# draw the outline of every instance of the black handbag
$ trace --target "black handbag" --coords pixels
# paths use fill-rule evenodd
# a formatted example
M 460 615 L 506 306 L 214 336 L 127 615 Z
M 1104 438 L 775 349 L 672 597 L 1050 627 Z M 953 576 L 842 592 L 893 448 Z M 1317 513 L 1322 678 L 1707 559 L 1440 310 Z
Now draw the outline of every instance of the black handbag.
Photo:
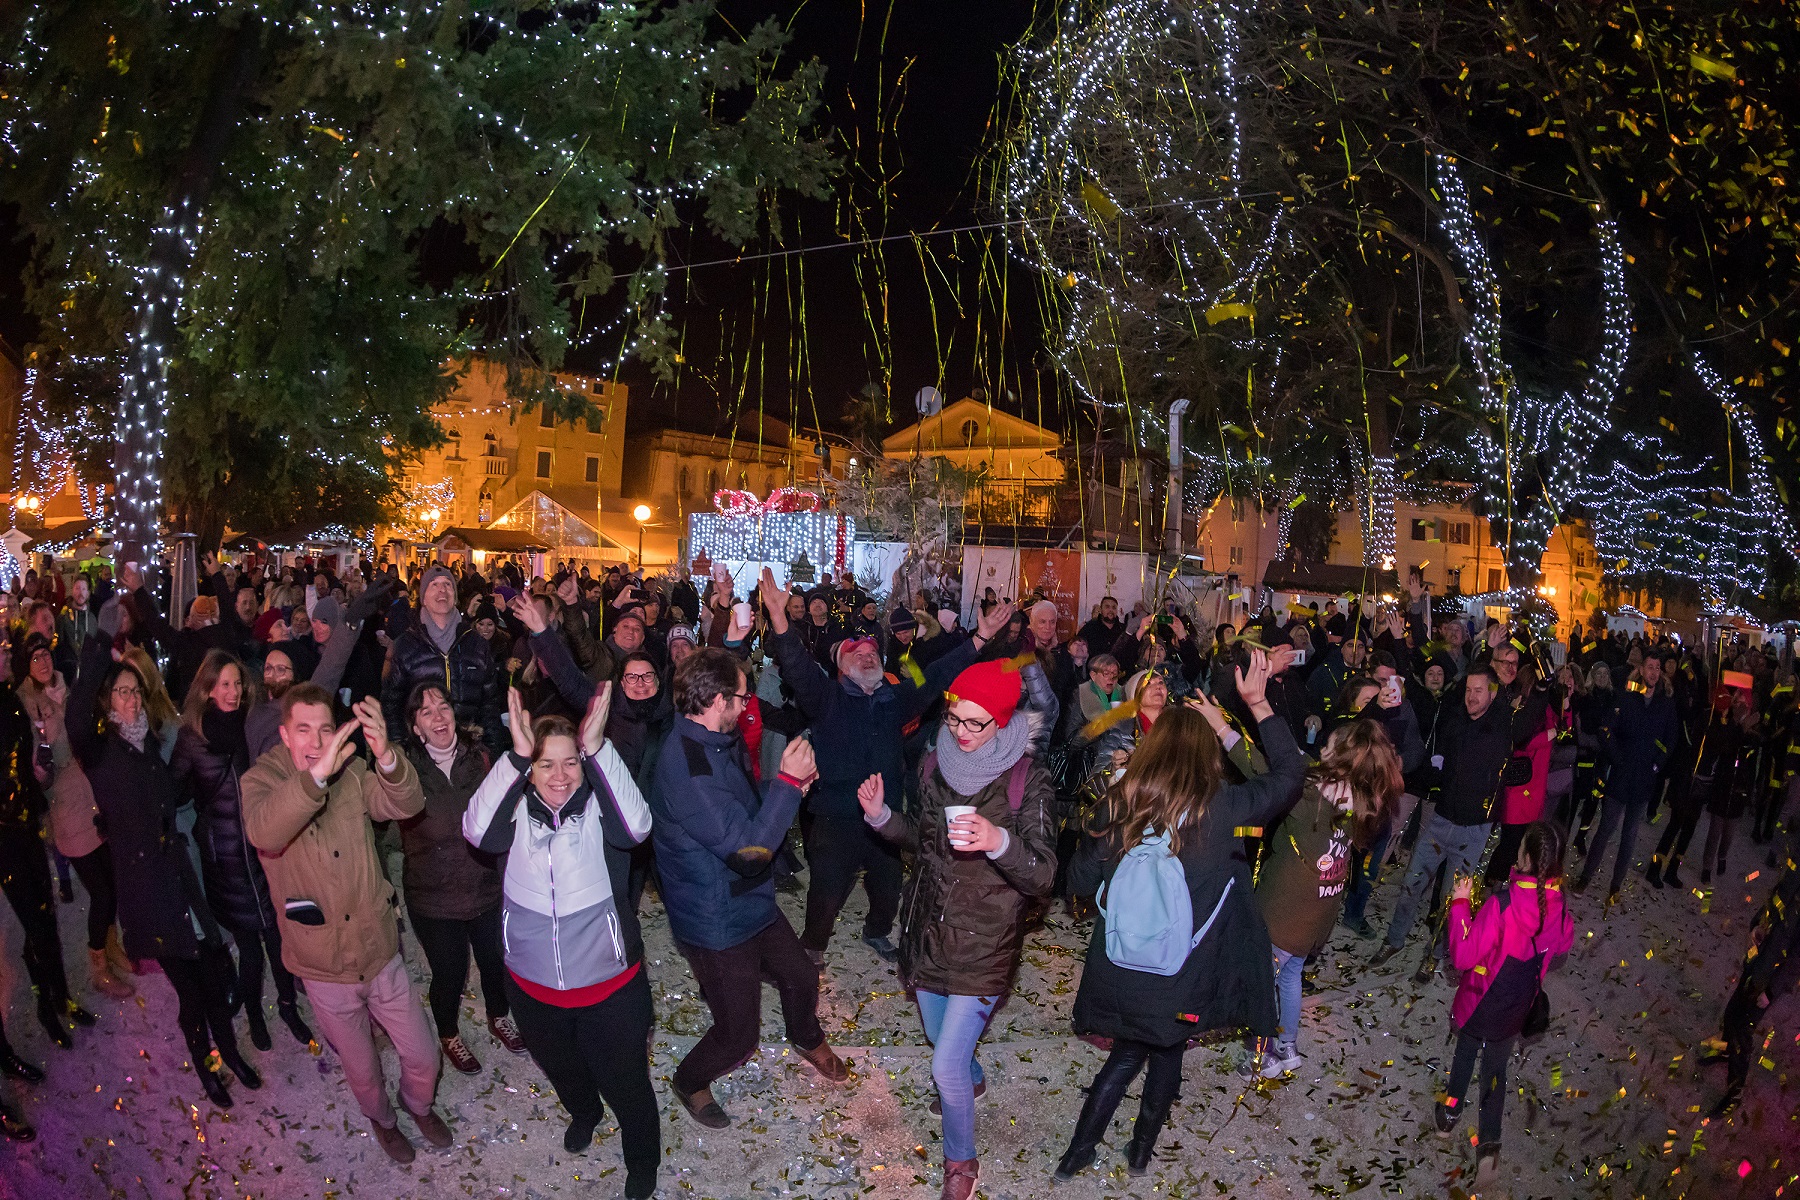
M 1540 987 L 1527 1014 L 1521 1032 L 1522 1036 L 1529 1037 L 1538 1036 L 1547 1032 L 1549 1026 L 1550 1014 L 1546 992 Z
M 1502 771 L 1501 784 L 1507 787 L 1515 787 L 1529 784 L 1533 776 L 1533 760 L 1528 754 L 1513 754 L 1507 761 Z

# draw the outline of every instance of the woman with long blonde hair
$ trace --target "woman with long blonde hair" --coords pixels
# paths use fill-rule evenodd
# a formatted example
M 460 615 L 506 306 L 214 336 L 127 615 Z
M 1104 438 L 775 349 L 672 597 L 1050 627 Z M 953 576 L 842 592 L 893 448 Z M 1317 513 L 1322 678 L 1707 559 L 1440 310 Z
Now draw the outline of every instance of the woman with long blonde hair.
M 1262 650 L 1252 650 L 1249 663 L 1235 669 L 1238 694 L 1257 722 L 1257 735 L 1270 767 L 1267 772 L 1238 784 L 1225 784 L 1219 738 L 1200 711 L 1171 706 L 1143 733 L 1122 780 L 1112 788 L 1069 869 L 1070 892 L 1092 896 L 1109 887 L 1126 856 L 1143 845 L 1175 858 L 1185 878 L 1196 936 L 1179 968 L 1169 975 L 1113 962 L 1107 950 L 1108 921 L 1127 916 L 1106 896 L 1096 921 L 1072 1015 L 1076 1033 L 1113 1038 L 1112 1052 L 1095 1079 L 1055 1177 L 1065 1181 L 1089 1166 L 1124 1093 L 1147 1062 L 1148 1074 L 1127 1155 L 1127 1171 L 1138 1176 L 1147 1171 L 1157 1137 L 1179 1090 L 1183 1052 L 1189 1039 L 1208 1030 L 1244 1027 L 1261 1037 L 1274 1034 L 1277 1022 L 1268 932 L 1251 894 L 1252 879 L 1242 833 L 1271 825 L 1294 803 L 1305 776 L 1305 762 L 1286 723 L 1274 714 L 1265 696 L 1270 668 Z

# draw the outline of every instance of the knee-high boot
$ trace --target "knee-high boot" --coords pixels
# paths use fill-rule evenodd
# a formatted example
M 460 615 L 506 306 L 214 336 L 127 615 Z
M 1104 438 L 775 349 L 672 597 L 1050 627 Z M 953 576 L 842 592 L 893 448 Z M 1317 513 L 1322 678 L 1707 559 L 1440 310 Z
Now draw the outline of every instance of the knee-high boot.
M 1093 1163 L 1096 1149 L 1106 1133 L 1116 1109 L 1137 1072 L 1140 1060 L 1116 1064 L 1110 1058 L 1096 1076 L 1090 1087 L 1069 1146 L 1055 1171 L 1054 1179 L 1065 1182 Z

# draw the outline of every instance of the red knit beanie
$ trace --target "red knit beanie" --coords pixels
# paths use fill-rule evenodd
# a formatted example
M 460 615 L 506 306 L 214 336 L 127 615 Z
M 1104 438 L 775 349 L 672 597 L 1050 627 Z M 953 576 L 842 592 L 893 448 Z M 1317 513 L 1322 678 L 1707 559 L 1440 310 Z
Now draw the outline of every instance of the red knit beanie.
M 1020 700 L 1022 687 L 1019 671 L 1011 663 L 1000 661 L 983 661 L 970 666 L 958 675 L 946 692 L 946 702 L 967 701 L 978 705 L 988 712 L 1002 729 L 1007 726 Z

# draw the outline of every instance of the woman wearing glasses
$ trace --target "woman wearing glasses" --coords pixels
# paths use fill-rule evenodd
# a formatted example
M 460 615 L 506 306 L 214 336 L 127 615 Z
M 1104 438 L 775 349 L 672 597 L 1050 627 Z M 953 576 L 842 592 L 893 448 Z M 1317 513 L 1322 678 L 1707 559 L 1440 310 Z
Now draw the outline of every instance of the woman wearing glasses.
M 178 1021 L 206 1095 L 220 1108 L 232 1107 L 231 1096 L 209 1062 L 215 1039 L 221 1058 L 247 1089 L 260 1089 L 261 1079 L 240 1054 L 227 998 L 235 969 L 175 820 L 183 792 L 176 775 L 164 762 L 151 732 L 144 679 L 130 661 L 112 661 L 112 646 L 122 622 L 117 598 L 103 606 L 98 618 L 102 635 L 85 644 L 77 685 L 69 703 L 68 730 L 71 745 L 92 786 L 113 861 L 126 952 L 133 958 L 154 958 L 179 996 Z
M 857 792 L 866 822 L 891 841 L 917 854 L 915 868 L 902 902 L 899 959 L 902 982 L 914 991 L 927 1037 L 934 1046 L 932 1070 L 940 1099 L 933 1106 L 943 1117 L 944 1200 L 968 1200 L 978 1176 L 974 1100 L 987 1090 L 974 1051 L 998 1002 L 1010 988 L 1019 959 L 1027 913 L 1033 901 L 1050 895 L 1056 874 L 1053 784 L 1046 770 L 1026 755 L 1030 723 L 1014 716 L 1023 690 L 1019 672 L 1008 663 L 989 661 L 969 666 L 947 688 L 943 728 L 921 774 L 921 812 L 916 820 L 887 806 L 881 774 L 870 775 Z

